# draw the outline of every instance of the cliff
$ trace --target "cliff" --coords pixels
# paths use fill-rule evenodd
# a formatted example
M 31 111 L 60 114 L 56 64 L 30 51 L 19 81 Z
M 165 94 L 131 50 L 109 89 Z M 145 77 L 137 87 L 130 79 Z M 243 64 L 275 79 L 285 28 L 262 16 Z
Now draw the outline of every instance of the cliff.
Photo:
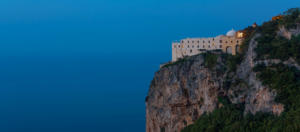
M 285 13 L 285 16 L 280 20 L 267 22 L 256 28 L 249 27 L 245 29 L 247 33 L 243 46 L 239 54 L 235 56 L 224 54 L 220 52 L 211 52 L 185 58 L 174 63 L 165 66 L 155 73 L 154 79 L 152 80 L 146 101 L 146 132 L 167 132 L 192 131 L 223 131 L 252 129 L 257 130 L 268 130 L 267 127 L 273 127 L 277 124 L 283 124 L 290 121 L 298 121 L 291 123 L 290 129 L 278 125 L 276 130 L 300 130 L 299 124 L 300 114 L 296 111 L 300 109 L 296 101 L 299 95 L 297 93 L 300 89 L 300 71 L 299 73 L 300 51 L 300 9 L 292 9 Z M 295 115 L 295 119 L 287 118 L 288 114 Z M 287 76 L 285 81 L 280 80 L 280 76 Z M 264 126 L 266 121 L 269 121 L 269 126 Z M 202 122 L 212 122 L 206 125 Z M 231 117 L 234 118 L 231 120 L 226 119 Z
M 151 84 L 149 92 L 147 99 L 147 109 L 146 113 L 147 123 L 147 132 L 172 131 L 181 130 L 181 129 L 197 120 L 201 114 L 208 111 L 210 112 L 216 108 L 217 100 L 218 95 L 221 90 L 222 86 L 223 77 L 216 72 L 212 72 L 207 68 L 204 67 L 204 61 L 203 56 L 199 55 L 190 58 L 186 61 L 184 63 L 168 67 L 169 68 L 163 68 L 155 74 L 155 76 Z

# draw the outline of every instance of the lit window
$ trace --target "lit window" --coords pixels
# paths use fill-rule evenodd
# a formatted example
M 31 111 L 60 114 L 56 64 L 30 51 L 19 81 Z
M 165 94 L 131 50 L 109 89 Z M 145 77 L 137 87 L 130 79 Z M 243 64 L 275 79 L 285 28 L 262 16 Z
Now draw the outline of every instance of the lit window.
M 242 32 L 239 32 L 238 35 L 239 38 L 242 38 L 244 36 Z

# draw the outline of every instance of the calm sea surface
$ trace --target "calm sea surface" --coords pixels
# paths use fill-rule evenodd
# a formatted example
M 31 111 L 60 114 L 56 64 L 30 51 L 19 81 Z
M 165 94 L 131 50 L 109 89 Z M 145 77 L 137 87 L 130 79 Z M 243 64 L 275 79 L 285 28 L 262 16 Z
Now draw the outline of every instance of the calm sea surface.
M 165 55 L 141 55 L 137 56 L 133 55 L 120 56 L 116 55 L 95 55 L 53 56 L 5 56 L 0 56 L 0 131 L 3 132 L 140 132 L 145 131 L 145 105 L 144 101 L 151 81 L 155 71 L 158 70 L 159 63 L 169 59 Z

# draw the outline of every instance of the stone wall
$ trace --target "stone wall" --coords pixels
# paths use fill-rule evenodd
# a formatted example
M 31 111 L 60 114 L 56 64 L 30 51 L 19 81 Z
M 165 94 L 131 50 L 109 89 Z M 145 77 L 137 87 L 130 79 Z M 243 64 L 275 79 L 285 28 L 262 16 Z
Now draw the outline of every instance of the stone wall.
M 222 35 L 212 38 L 190 38 L 184 39 L 179 42 L 176 42 L 172 43 L 172 60 L 173 62 L 179 60 L 177 59 L 182 58 L 185 56 L 191 56 L 204 52 L 214 50 L 222 50 L 223 52 L 235 55 L 239 48 L 238 48 L 242 43 L 243 39 L 242 38 L 238 38 L 235 36 L 227 36 Z

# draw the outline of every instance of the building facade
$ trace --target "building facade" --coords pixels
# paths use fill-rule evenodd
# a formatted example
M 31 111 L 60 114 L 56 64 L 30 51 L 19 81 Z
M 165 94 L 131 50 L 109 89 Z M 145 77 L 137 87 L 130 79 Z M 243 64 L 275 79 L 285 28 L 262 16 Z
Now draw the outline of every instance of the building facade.
M 242 31 L 240 31 L 236 32 L 236 31 L 232 29 L 225 35 L 220 35 L 216 37 L 206 38 L 190 38 L 184 39 L 179 42 L 173 42 L 172 45 L 172 62 L 177 61 L 177 60 L 186 56 L 191 56 L 208 51 L 215 50 L 221 50 L 226 53 L 228 53 L 234 55 L 239 51 L 239 48 L 242 43 L 244 35 Z

